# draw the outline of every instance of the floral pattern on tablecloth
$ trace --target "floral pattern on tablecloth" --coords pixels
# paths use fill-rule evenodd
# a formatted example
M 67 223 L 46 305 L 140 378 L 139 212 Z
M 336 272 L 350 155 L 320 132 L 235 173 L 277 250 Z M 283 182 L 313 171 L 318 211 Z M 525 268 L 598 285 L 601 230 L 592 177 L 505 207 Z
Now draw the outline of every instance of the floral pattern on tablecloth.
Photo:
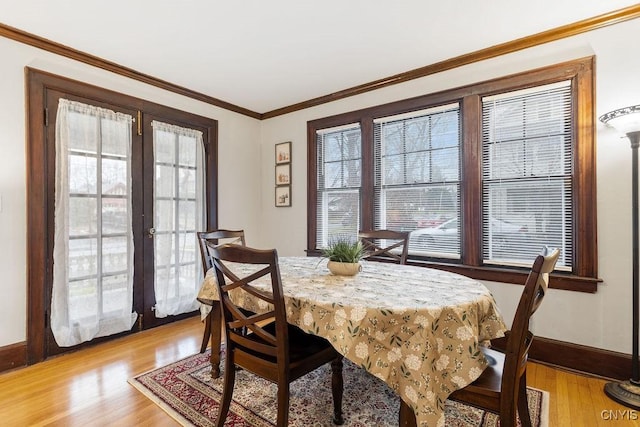
M 279 260 L 288 321 L 306 331 L 327 338 L 340 353 L 387 383 L 415 411 L 418 426 L 443 426 L 445 401 L 450 393 L 474 381 L 486 367 L 486 362 L 479 348 L 483 341 L 503 336 L 506 328 L 492 295 L 484 285 L 477 281 L 460 275 L 427 268 L 375 262 L 363 262 L 362 272 L 355 276 L 334 276 L 328 271 L 325 260 L 307 257 L 284 257 Z M 197 299 L 205 303 L 219 299 L 212 269 L 207 275 Z M 255 312 L 267 311 L 270 307 L 257 305 L 255 299 L 243 298 L 235 303 Z M 246 274 L 251 271 L 248 267 L 237 271 Z

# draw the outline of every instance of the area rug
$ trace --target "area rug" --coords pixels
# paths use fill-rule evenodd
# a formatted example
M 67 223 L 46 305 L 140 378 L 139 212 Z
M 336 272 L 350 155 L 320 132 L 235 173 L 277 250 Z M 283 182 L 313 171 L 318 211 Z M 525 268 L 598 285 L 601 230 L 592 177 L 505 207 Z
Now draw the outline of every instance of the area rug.
M 216 421 L 222 388 L 222 378 L 210 379 L 209 351 L 207 351 L 140 375 L 129 380 L 131 384 L 165 411 L 183 426 L 210 426 Z M 352 427 L 387 426 L 398 426 L 399 397 L 385 384 L 345 358 L 343 373 L 344 385 L 343 410 L 346 426 Z M 276 385 L 240 369 L 237 373 L 233 398 L 225 427 L 273 427 L 276 419 Z M 314 426 L 332 426 L 331 367 L 326 365 L 290 384 L 290 395 L 289 426 L 301 427 Z M 446 426 L 457 427 L 486 427 L 499 426 L 499 422 L 494 414 L 448 400 L 446 404 Z M 528 389 L 528 400 L 535 427 L 548 427 L 548 393 L 540 390 Z

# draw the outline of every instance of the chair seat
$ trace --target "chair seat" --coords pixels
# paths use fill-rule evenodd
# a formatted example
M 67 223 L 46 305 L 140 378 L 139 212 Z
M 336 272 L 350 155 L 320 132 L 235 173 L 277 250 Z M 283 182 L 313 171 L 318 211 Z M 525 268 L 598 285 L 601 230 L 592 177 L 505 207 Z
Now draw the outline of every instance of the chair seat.
M 320 356 L 323 352 L 328 351 L 327 360 L 332 360 L 335 356 L 334 349 L 328 341 L 321 337 L 303 332 L 301 329 L 294 325 L 288 325 L 289 347 L 290 366 L 294 367 L 297 361 L 307 359 L 313 356 Z M 265 331 L 275 335 L 276 325 L 274 321 L 262 327 Z M 262 342 L 256 335 L 250 333 L 246 335 L 247 339 L 257 342 Z M 242 349 L 247 353 L 258 356 L 258 354 L 248 349 Z M 270 361 L 275 364 L 277 359 L 273 356 Z M 260 353 L 259 356 L 264 359 L 268 357 Z
M 499 406 L 501 387 L 505 358 L 505 354 L 492 349 L 483 347 L 482 351 L 489 365 L 475 381 L 462 389 L 453 392 L 449 397 L 453 400 L 459 400 L 475 406 L 494 408 L 492 410 L 499 410 Z
M 475 386 L 480 389 L 484 389 L 490 392 L 499 393 L 501 389 L 501 382 L 503 373 L 505 358 L 505 354 L 490 348 L 482 347 L 482 351 L 489 365 L 483 372 L 478 379 L 472 383 L 469 387 L 473 388 Z

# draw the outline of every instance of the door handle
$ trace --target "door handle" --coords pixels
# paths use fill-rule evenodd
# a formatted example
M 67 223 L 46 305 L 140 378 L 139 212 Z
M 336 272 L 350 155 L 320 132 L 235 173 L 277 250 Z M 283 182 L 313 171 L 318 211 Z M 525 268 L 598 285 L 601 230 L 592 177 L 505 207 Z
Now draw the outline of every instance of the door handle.
M 148 236 L 149 238 L 153 238 L 153 235 L 154 237 L 156 231 L 155 228 L 151 227 L 148 231 Z

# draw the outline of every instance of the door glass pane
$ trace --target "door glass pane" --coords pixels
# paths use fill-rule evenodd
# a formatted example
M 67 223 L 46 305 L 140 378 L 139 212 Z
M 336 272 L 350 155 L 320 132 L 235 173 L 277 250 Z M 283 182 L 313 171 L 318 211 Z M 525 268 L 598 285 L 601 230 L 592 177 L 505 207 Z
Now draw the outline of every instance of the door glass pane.
M 102 255 L 103 267 L 102 269 L 103 273 L 109 273 L 126 271 L 128 258 L 128 243 L 126 237 L 106 237 L 102 239 Z
M 197 145 L 197 140 L 192 136 L 178 135 L 179 141 L 179 155 L 178 157 L 180 166 L 194 168 L 196 167 L 196 150 L 193 148 Z
M 78 239 L 71 239 L 68 243 L 68 260 L 69 264 L 68 274 L 70 280 L 88 276 L 94 276 L 97 274 L 98 262 L 98 243 L 96 238 L 80 238 Z
M 173 262 L 174 256 L 173 250 L 174 244 L 174 234 L 163 233 L 157 232 L 155 236 L 155 263 L 156 269 L 158 269 L 166 266 Z M 158 274 L 156 270 L 156 279 Z
M 180 243 L 180 248 L 179 252 L 180 256 L 180 264 L 193 263 L 197 260 L 199 260 L 199 251 L 192 233 L 182 233 L 179 235 Z M 182 269 L 186 271 L 186 266 Z
M 96 194 L 97 188 L 96 174 L 97 168 L 97 162 L 95 157 L 87 155 L 75 154 L 69 154 L 69 192 L 79 194 Z
M 175 224 L 175 217 L 174 213 L 175 203 L 173 200 L 169 200 L 157 199 L 155 206 L 155 221 L 154 225 L 157 232 L 162 232 L 173 231 Z
M 69 110 L 67 114 L 69 139 L 68 140 L 68 148 L 73 151 L 97 154 L 98 140 L 98 122 L 96 116 L 92 114 L 87 114 L 83 111 L 73 111 Z
M 119 307 L 121 307 L 129 302 L 128 287 L 128 281 L 127 274 L 118 274 L 116 275 L 103 277 L 102 291 L 103 311 L 104 315 L 111 317 L 118 313 Z
M 155 172 L 155 193 L 157 198 L 173 198 L 176 192 L 175 171 L 175 167 L 172 165 L 156 165 Z
M 73 302 L 69 307 L 69 316 L 72 321 L 77 322 L 81 322 L 94 323 L 98 321 L 99 306 L 98 295 L 98 284 L 96 278 L 69 282 L 69 297 Z
M 94 197 L 69 197 L 69 232 L 70 236 L 79 236 L 94 235 L 97 231 L 95 217 L 97 206 L 97 199 Z
M 123 126 L 121 122 L 105 118 L 101 119 L 102 133 L 102 154 L 109 156 L 127 157 L 128 153 L 128 145 L 129 135 L 128 137 L 129 130 L 127 126 Z
M 179 171 L 179 175 L 181 194 L 182 197 L 188 199 L 195 199 L 196 195 L 196 174 L 194 169 L 180 168 Z
M 157 164 L 175 164 L 175 143 L 176 135 L 172 133 L 169 129 L 165 130 L 154 127 L 154 158 Z
M 186 231 L 195 231 L 196 217 L 196 202 L 193 200 L 180 200 L 178 204 L 179 220 L 179 229 Z
M 128 193 L 127 182 L 127 160 L 102 159 L 102 194 L 113 195 L 125 195 Z
M 107 197 L 103 196 L 102 201 L 102 234 L 125 234 L 129 225 L 127 217 L 128 213 L 127 206 L 127 201 L 126 197 Z

